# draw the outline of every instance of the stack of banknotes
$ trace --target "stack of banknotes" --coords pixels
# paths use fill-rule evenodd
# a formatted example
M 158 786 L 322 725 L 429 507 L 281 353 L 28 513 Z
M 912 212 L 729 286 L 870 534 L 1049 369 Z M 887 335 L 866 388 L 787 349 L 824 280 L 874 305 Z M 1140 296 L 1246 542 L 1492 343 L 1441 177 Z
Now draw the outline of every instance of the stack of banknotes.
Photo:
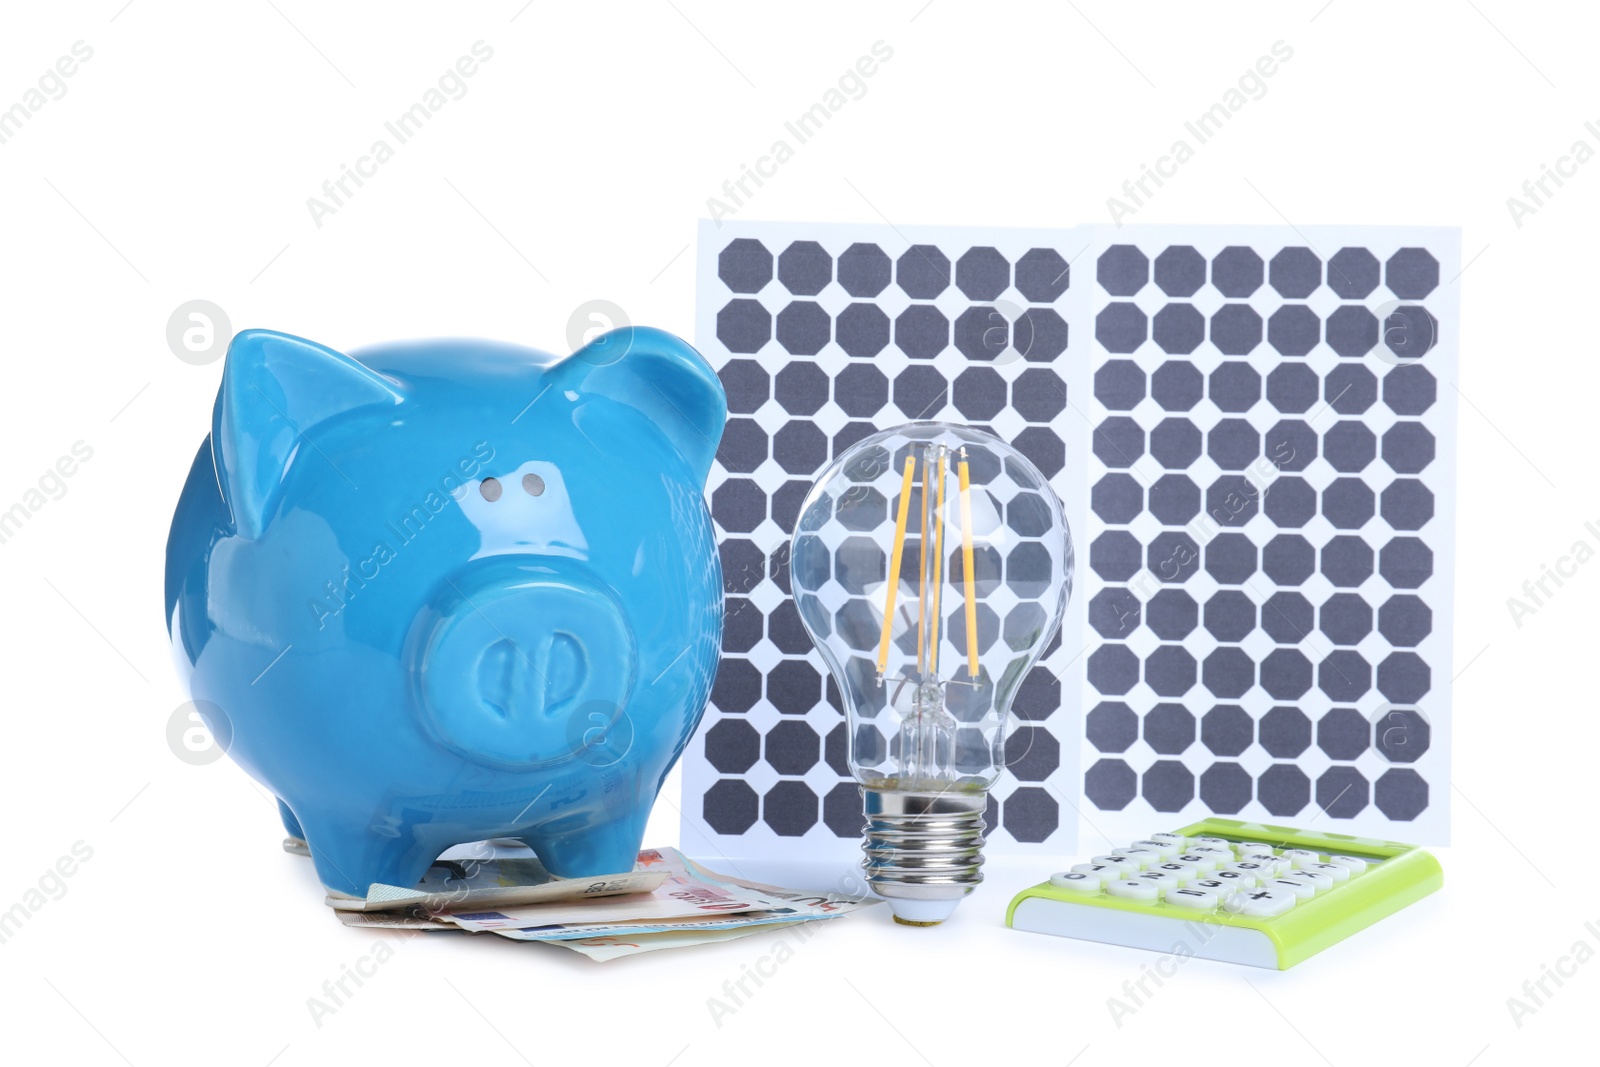
M 642 850 L 633 871 L 573 880 L 554 876 L 529 851 L 509 842 L 486 842 L 451 850 L 413 887 L 373 886 L 365 899 L 331 894 L 327 901 L 347 927 L 488 933 L 518 941 L 543 943 L 575 951 L 596 960 L 609 960 L 656 950 L 712 943 L 839 917 L 877 902 L 860 884 L 834 891 L 794 891 L 711 871 L 670 848 Z M 305 843 L 289 838 L 284 849 L 304 855 Z

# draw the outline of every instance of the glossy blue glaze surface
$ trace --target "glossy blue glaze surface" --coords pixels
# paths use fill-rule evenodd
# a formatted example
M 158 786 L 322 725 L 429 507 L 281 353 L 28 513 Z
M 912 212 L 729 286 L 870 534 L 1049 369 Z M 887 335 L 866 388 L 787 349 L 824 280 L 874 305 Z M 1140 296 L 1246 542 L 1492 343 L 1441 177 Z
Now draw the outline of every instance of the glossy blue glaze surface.
M 658 330 L 615 330 L 566 358 L 479 340 L 387 345 L 346 356 L 302 339 L 264 331 L 243 331 L 230 344 L 210 437 L 202 444 L 176 509 L 167 549 L 166 616 L 180 672 L 217 737 L 231 736 L 230 756 L 280 798 L 288 828 L 303 830 L 324 885 L 359 897 L 374 882 L 411 887 L 444 848 L 493 836 L 522 838 L 556 874 L 582 876 L 631 870 L 657 790 L 699 722 L 717 666 L 722 622 L 722 576 L 702 489 L 727 413 L 719 379 L 687 344 Z

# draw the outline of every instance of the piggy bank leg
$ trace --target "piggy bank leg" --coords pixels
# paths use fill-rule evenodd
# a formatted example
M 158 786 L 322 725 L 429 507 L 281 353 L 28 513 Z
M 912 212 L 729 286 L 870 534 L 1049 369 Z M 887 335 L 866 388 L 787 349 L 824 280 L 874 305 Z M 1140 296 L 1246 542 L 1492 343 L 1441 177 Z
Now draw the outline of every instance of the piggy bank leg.
M 330 893 L 365 898 L 371 885 L 378 883 L 408 888 L 417 885 L 430 865 L 448 844 L 432 840 L 421 840 L 408 833 L 382 833 L 369 822 L 352 825 L 340 819 L 311 812 L 299 819 L 306 832 L 305 839 L 321 882 Z
M 304 836 L 304 832 L 292 811 L 280 797 L 277 802 L 280 815 L 287 836 L 282 843 L 284 851 L 293 855 L 304 856 L 310 855 Z
M 282 799 L 278 799 L 277 803 L 279 812 L 286 834 L 290 838 L 299 840 L 303 842 L 305 838 L 304 832 L 292 811 Z
M 642 812 L 568 834 L 550 834 L 537 828 L 515 835 L 536 852 L 541 863 L 554 874 L 563 877 L 584 877 L 633 871 L 640 850 L 649 810 L 647 805 Z

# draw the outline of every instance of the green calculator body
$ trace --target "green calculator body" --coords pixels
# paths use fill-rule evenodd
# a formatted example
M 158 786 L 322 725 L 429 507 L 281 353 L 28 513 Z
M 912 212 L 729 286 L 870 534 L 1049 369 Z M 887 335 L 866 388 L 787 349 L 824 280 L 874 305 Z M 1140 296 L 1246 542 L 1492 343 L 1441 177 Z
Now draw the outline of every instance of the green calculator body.
M 1436 859 L 1422 848 L 1397 842 L 1253 822 L 1211 818 L 1110 851 L 1018 894 L 1009 905 L 1006 922 L 1012 928 L 1276 969 L 1289 968 L 1442 887 L 1442 871 Z

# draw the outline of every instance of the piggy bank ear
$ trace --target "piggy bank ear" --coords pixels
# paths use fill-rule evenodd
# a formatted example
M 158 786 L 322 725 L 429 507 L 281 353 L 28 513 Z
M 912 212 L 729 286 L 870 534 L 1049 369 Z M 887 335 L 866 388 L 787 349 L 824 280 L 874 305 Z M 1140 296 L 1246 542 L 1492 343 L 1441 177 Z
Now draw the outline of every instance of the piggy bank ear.
M 552 373 L 564 387 L 604 396 L 640 411 L 663 431 L 704 484 L 718 446 L 727 414 L 726 396 L 718 376 L 691 346 L 671 334 L 647 327 L 625 327 L 605 333 L 561 362 Z
M 402 396 L 394 384 L 347 356 L 297 337 L 261 330 L 247 330 L 236 335 L 230 344 L 213 419 L 212 452 L 222 491 L 240 535 L 257 539 L 275 510 L 284 474 L 305 433 L 333 416 L 368 405 L 401 403 Z

